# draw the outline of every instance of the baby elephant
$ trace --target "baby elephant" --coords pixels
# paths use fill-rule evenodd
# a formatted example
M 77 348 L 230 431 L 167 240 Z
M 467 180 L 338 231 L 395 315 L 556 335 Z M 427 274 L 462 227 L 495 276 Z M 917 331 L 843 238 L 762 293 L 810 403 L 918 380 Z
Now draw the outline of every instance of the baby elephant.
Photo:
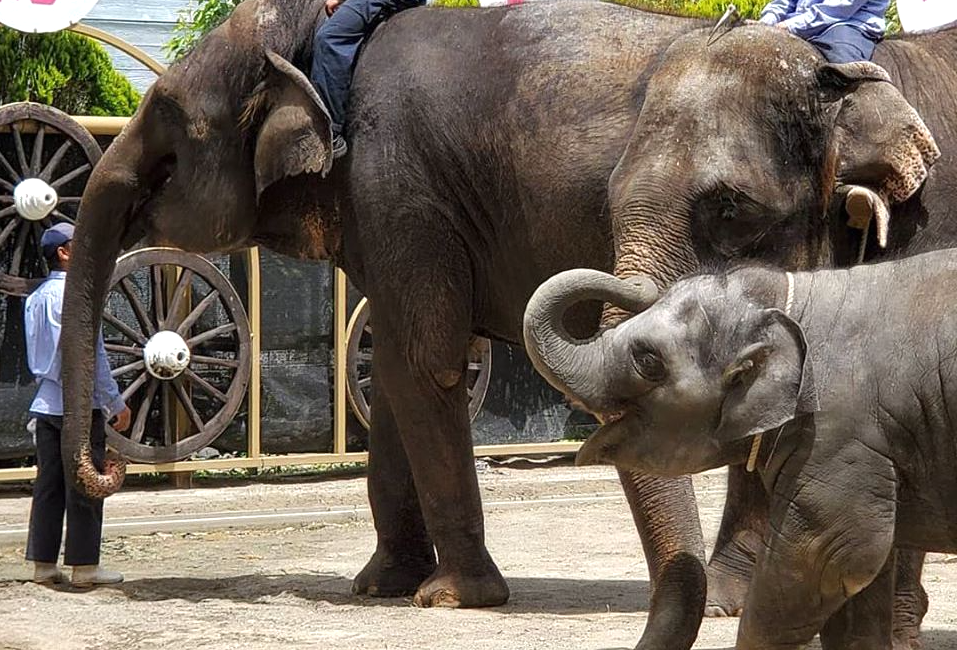
M 542 285 L 527 305 L 524 340 L 537 369 L 556 387 L 602 418 L 603 426 L 580 448 L 578 464 L 607 463 L 669 477 L 742 462 L 759 472 L 771 500 L 770 526 L 752 578 L 738 633 L 738 649 L 802 648 L 820 632 L 823 648 L 838 650 L 891 648 L 895 547 L 957 553 L 957 249 L 851 269 L 793 273 L 753 267 L 683 279 L 658 300 L 650 279 L 626 282 L 596 271 L 579 270 L 562 273 Z M 638 315 L 588 341 L 576 340 L 563 326 L 563 314 L 583 300 L 606 300 Z

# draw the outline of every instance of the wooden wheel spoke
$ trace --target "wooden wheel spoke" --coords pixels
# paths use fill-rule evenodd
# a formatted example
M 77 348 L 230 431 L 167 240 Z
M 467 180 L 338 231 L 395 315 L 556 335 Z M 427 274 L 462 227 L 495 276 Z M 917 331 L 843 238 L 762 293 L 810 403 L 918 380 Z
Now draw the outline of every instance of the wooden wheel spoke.
M 0 178 L 0 186 L 6 189 L 12 193 L 16 187 L 12 183 L 6 180 L 7 179 Z M 11 197 L 0 197 L 1 198 L 12 202 L 14 197 L 10 196 Z
M 162 265 L 153 265 L 151 269 L 154 316 L 158 329 L 165 329 L 166 325 L 165 298 L 163 288 Z
M 145 361 L 141 359 L 138 360 L 115 369 L 111 370 L 112 377 L 116 378 L 133 371 L 145 369 Z
M 145 345 L 147 340 L 143 334 L 137 332 L 131 328 L 114 315 L 108 312 L 103 312 L 103 319 L 112 325 L 130 340 L 141 345 Z
M 22 138 L 20 124 L 14 124 L 11 129 L 13 136 L 18 162 L 21 168 L 21 177 L 25 177 L 27 175 L 29 168 L 25 154 Z
M 216 357 L 199 355 L 191 355 L 191 363 L 197 363 L 215 366 L 225 367 L 234 369 L 239 367 L 239 362 L 231 359 L 225 359 Z
M 203 298 L 183 320 L 177 327 L 176 332 L 183 337 L 208 308 L 219 296 L 219 291 L 213 290 Z
M 145 370 L 122 392 L 122 398 L 125 402 L 129 400 L 131 396 L 135 394 L 148 380 L 150 376 Z
M 132 428 L 130 437 L 134 442 L 141 443 L 145 430 L 145 425 L 154 399 L 159 385 L 159 380 L 154 378 L 147 389 L 146 395 L 139 408 Z
M 228 401 L 228 397 L 223 393 L 217 389 L 208 382 L 193 371 L 188 368 L 184 371 L 187 377 L 205 392 L 219 401 L 224 404 Z
M 372 377 L 371 376 L 367 377 L 361 378 L 357 381 L 360 388 L 365 388 L 371 386 L 372 382 Z
M 9 270 L 9 274 L 15 276 L 19 275 L 22 262 L 26 246 L 26 240 L 29 229 L 26 223 L 23 223 L 17 238 L 11 260 Z
M 143 353 L 143 349 L 135 346 L 129 346 L 112 343 L 105 343 L 105 349 L 108 351 L 127 355 L 135 357 L 142 358 Z
M 6 157 L 0 152 L 0 165 L 6 170 L 9 175 L 10 179 L 16 183 L 20 181 L 22 177 L 22 175 L 16 171 L 12 165 Z
M 16 205 L 11 205 L 5 208 L 0 209 L 0 218 L 12 215 L 16 213 Z
M 162 405 L 163 437 L 165 446 L 171 446 L 173 442 L 173 406 L 170 394 L 170 382 L 164 381 L 160 383 L 162 392 Z
M 62 196 L 58 198 L 58 203 L 63 204 L 79 204 L 82 200 L 82 196 Z
M 33 232 L 34 240 L 36 243 L 38 250 L 38 256 L 43 276 L 49 275 L 49 269 L 47 261 L 42 254 L 42 250 L 39 250 L 39 242 L 41 241 L 43 232 L 43 226 L 37 222 L 33 222 L 31 226 Z
M 182 383 L 181 377 L 172 381 L 172 385 L 176 396 L 186 411 L 193 424 L 197 427 L 197 431 L 201 432 L 204 428 L 204 423 L 202 419 L 192 403 Z
M 67 139 L 57 150 L 44 168 L 39 174 L 39 178 L 45 181 L 49 181 L 53 173 L 62 160 L 64 156 L 73 144 L 73 140 Z
M 207 331 L 206 331 L 191 338 L 186 341 L 188 347 L 192 349 L 192 348 L 217 337 L 237 330 L 237 325 L 234 323 L 228 323 Z
M 15 218 L 10 221 L 3 229 L 0 233 L 0 246 L 3 245 L 20 222 L 20 220 Z
M 71 217 L 65 214 L 58 209 L 54 209 L 51 213 L 53 216 L 57 217 L 60 221 L 64 221 L 73 225 L 75 225 L 75 220 Z
M 49 184 L 52 188 L 56 189 L 82 175 L 92 169 L 92 165 L 89 163 L 84 163 L 84 164 L 58 178 Z
M 40 171 L 46 129 L 46 125 L 41 123 L 38 128 L 37 132 L 35 136 L 30 164 L 30 173 L 34 175 L 38 175 Z
M 193 277 L 193 272 L 189 269 L 184 269 L 179 278 L 173 291 L 173 296 L 167 311 L 168 319 L 164 326 L 168 329 L 173 328 L 183 300 L 186 295 L 186 289 L 189 287 Z
M 156 331 L 150 319 L 145 306 L 136 294 L 135 289 L 128 277 L 123 277 L 119 284 L 121 292 L 123 293 L 130 305 L 139 324 L 141 329 L 146 336 L 152 336 Z

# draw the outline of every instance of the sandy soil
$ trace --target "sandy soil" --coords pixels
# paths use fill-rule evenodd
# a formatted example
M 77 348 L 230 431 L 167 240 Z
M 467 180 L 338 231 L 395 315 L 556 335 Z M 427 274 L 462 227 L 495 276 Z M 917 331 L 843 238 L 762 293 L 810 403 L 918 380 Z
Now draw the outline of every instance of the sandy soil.
M 186 648 L 193 650 L 237 648 L 436 649 L 632 649 L 645 623 L 648 604 L 648 576 L 624 497 L 612 470 L 552 467 L 527 470 L 493 467 L 479 474 L 486 506 L 488 546 L 510 584 L 512 596 L 507 606 L 485 610 L 422 610 L 411 607 L 409 599 L 358 599 L 350 594 L 351 578 L 361 569 L 374 546 L 374 532 L 366 506 L 364 479 L 247 484 L 188 490 L 132 489 L 108 500 L 104 563 L 125 573 L 128 581 L 118 587 L 86 592 L 41 587 L 25 581 L 30 572 L 22 559 L 29 495 L 5 487 L 0 494 L 0 649 Z M 925 625 L 925 649 L 957 649 L 957 558 L 934 554 L 924 572 L 932 606 Z M 716 472 L 695 478 L 709 546 L 717 529 L 723 500 L 724 473 Z M 732 648 L 738 619 L 709 619 L 704 622 L 696 649 Z

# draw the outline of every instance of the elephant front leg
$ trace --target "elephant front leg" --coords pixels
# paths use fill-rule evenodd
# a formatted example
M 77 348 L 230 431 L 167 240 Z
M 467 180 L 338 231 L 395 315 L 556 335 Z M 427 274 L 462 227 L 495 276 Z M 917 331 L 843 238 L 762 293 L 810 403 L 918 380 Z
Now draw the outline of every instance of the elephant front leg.
M 768 495 L 758 473 L 747 473 L 743 466 L 730 466 L 728 472 L 727 495 L 721 525 L 707 569 L 708 585 L 706 616 L 719 617 L 741 615 L 757 554 L 762 545 L 767 526 L 768 508 Z
M 885 565 L 877 577 L 862 591 L 854 596 L 839 610 L 830 617 L 821 632 L 821 642 L 823 650 L 892 650 L 892 640 L 896 554 L 892 550 Z
M 705 602 L 706 580 L 704 568 L 704 551 L 694 494 L 690 478 L 667 479 L 619 470 L 619 474 L 640 535 L 646 560 L 649 565 L 653 588 L 648 622 L 636 650 L 683 650 L 691 647 L 695 640 L 701 623 Z
M 375 553 L 353 582 L 353 593 L 380 597 L 411 596 L 435 569 L 437 565 L 432 541 L 426 529 L 407 456 L 401 442 L 393 414 L 384 388 L 377 379 L 377 374 L 374 370 L 369 445 L 368 492 L 377 534 L 377 544 Z
M 439 292 L 443 295 L 417 296 L 413 307 L 381 317 L 373 305 L 375 372 L 388 396 L 397 423 L 403 449 L 407 455 L 426 527 L 437 552 L 438 566 L 419 587 L 413 599 L 416 606 L 471 607 L 497 606 L 507 601 L 510 591 L 486 548 L 483 515 L 472 450 L 472 441 L 467 408 L 466 374 L 469 333 L 468 306 L 459 304 L 469 293 L 466 286 L 457 292 L 450 284 L 436 283 L 418 288 L 424 293 Z

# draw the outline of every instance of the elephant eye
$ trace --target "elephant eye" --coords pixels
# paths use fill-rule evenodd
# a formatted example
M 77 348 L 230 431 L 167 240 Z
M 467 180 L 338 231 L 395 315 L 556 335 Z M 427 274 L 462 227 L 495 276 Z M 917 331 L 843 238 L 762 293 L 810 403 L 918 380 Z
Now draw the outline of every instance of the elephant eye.
M 634 351 L 634 362 L 636 369 L 641 376 L 648 381 L 659 382 L 665 378 L 666 374 L 666 370 L 664 365 L 660 358 L 652 351 L 645 349 L 639 349 Z

